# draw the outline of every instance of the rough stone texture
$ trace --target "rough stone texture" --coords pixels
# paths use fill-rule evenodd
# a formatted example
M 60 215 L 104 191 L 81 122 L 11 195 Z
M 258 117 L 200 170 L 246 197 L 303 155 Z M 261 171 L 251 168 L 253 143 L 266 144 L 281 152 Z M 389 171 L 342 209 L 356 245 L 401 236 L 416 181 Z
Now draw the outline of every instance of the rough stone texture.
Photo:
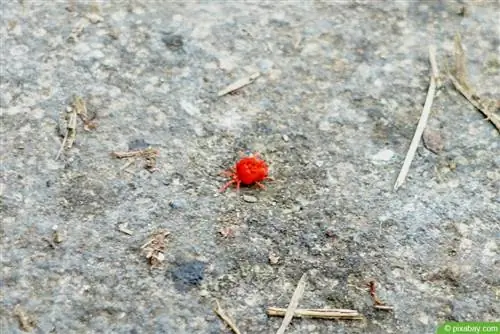
M 217 298 L 244 333 L 274 333 L 282 320 L 265 316 L 266 306 L 286 306 L 303 271 L 310 274 L 301 307 L 355 308 L 366 316 L 365 323 L 294 319 L 287 333 L 431 333 L 445 320 L 494 320 L 500 317 L 499 249 L 500 167 L 499 135 L 490 123 L 447 83 L 436 97 L 429 127 L 444 139 L 438 156 L 420 145 L 405 185 L 396 194 L 391 190 L 414 132 L 425 99 L 429 78 L 428 46 L 435 43 L 441 70 L 453 51 L 453 35 L 460 31 L 466 49 L 470 79 L 478 94 L 499 99 L 499 3 L 495 1 L 383 2 L 244 2 L 187 4 L 140 1 L 95 3 L 34 1 L 1 1 L 1 173 L 1 333 L 21 333 L 12 309 L 18 304 L 37 321 L 36 333 L 107 332 L 112 333 L 230 333 L 213 312 L 213 298 Z M 234 163 L 239 151 L 259 151 L 270 164 L 273 181 L 265 191 L 253 188 L 217 194 L 217 189 L 226 181 L 217 174 Z M 58 113 L 66 108 L 73 93 L 82 96 L 97 115 L 97 130 L 87 133 L 79 126 L 76 145 L 55 162 L 61 139 L 57 133 Z M 110 152 L 139 146 L 148 142 L 160 150 L 159 171 L 151 174 L 138 164 L 130 167 L 134 174 L 119 170 L 126 162 L 111 158 Z M 162 227 L 170 231 L 163 268 L 151 270 L 139 248 L 152 232 Z M 237 94 L 216 99 L 217 92 L 231 82 L 259 70 L 262 76 Z M 379 297 L 395 308 L 393 313 L 374 311 L 365 284 L 371 277 L 377 281 Z M 43 238 L 50 238 L 56 225 L 64 240 L 53 250 Z M 133 236 L 118 232 L 117 226 L 126 222 Z M 269 264 L 269 253 L 281 258 L 277 264 Z M 244 202 L 242 195 L 256 196 L 257 202 Z

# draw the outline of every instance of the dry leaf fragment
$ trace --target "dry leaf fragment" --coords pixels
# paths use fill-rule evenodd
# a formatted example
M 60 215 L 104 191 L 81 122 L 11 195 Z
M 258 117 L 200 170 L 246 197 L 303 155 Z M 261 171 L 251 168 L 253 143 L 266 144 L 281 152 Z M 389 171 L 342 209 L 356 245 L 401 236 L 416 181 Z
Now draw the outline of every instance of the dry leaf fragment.
M 166 237 L 171 233 L 163 229 L 154 233 L 148 242 L 144 244 L 141 248 L 146 255 L 145 255 L 149 262 L 152 268 L 160 267 L 163 262 L 165 258 L 164 255 L 165 249 Z

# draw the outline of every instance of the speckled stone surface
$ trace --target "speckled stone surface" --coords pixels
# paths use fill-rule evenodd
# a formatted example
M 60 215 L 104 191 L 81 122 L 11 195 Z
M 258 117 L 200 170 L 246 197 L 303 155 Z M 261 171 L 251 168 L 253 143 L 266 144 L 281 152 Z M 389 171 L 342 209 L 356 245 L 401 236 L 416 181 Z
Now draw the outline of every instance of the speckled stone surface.
M 500 142 L 497 130 L 446 82 L 435 98 L 426 139 L 438 138 L 436 155 L 421 143 L 404 186 L 396 194 L 392 190 L 422 110 L 429 82 L 428 46 L 436 44 L 438 65 L 444 72 L 456 32 L 460 32 L 466 50 L 470 81 L 480 96 L 500 98 L 499 3 L 494 1 L 399 2 L 229 2 L 175 3 L 144 1 L 93 3 L 88 2 L 2 1 L 0 30 L 1 184 L 1 333 L 22 333 L 13 310 L 17 304 L 36 321 L 36 333 L 230 333 L 212 309 L 216 298 L 244 333 L 275 333 L 282 319 L 266 317 L 266 306 L 286 307 L 301 275 L 309 272 L 306 289 L 300 308 L 355 308 L 367 318 L 361 322 L 294 319 L 286 333 L 434 333 L 438 325 L 447 320 L 491 321 L 500 318 L 499 242 L 500 236 Z M 242 150 L 259 151 L 269 163 L 273 179 L 264 190 L 252 188 L 218 194 L 217 190 L 226 180 L 218 172 L 231 166 Z M 79 122 L 75 145 L 55 160 L 61 141 L 57 127 L 60 112 L 66 109 L 74 93 L 84 98 L 90 113 L 96 113 L 97 128 L 86 133 Z M 111 157 L 111 151 L 123 151 L 148 142 L 160 151 L 155 173 L 144 170 L 140 161 L 123 170 L 125 162 Z M 163 268 L 151 269 L 140 248 L 155 230 L 162 228 L 169 230 Z M 217 98 L 217 92 L 233 81 L 258 71 L 262 76 L 236 94 Z M 395 308 L 393 312 L 374 311 L 366 285 L 368 279 L 376 279 L 379 298 Z M 44 238 L 50 239 L 56 227 L 63 239 L 54 250 Z M 117 230 L 122 223 L 134 233 L 130 236 Z

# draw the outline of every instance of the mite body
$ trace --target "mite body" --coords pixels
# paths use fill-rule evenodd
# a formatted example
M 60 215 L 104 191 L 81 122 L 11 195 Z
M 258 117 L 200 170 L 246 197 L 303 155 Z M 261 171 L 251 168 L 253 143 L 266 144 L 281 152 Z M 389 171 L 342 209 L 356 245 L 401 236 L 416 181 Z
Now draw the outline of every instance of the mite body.
M 265 186 L 261 183 L 265 180 L 273 180 L 268 175 L 269 169 L 267 164 L 264 160 L 260 158 L 259 154 L 251 154 L 253 155 L 242 157 L 235 165 L 235 166 L 228 170 L 223 172 L 223 174 L 231 179 L 220 190 L 220 192 L 224 192 L 227 188 L 233 184 L 236 184 L 236 188 L 239 192 L 240 185 L 242 184 L 246 186 L 256 185 L 265 190 Z

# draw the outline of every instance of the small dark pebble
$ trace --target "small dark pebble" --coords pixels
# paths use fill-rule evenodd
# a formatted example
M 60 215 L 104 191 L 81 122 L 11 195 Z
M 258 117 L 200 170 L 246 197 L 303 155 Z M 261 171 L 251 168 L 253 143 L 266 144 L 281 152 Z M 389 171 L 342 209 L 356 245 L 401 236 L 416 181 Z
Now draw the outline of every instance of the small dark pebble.
M 143 139 L 134 139 L 128 143 L 128 146 L 130 151 L 146 149 L 152 145 L 148 143 Z
M 338 238 L 337 234 L 332 230 L 326 230 L 325 232 L 325 236 L 334 240 Z
M 173 209 L 181 209 L 185 207 L 187 202 L 181 199 L 179 200 L 173 200 L 169 202 L 169 206 Z
M 206 267 L 206 263 L 200 261 L 195 260 L 179 263 L 171 270 L 172 278 L 174 281 L 175 287 L 179 290 L 186 290 L 191 288 L 200 284 L 204 278 L 204 271 Z
M 165 34 L 162 38 L 162 40 L 167 47 L 172 50 L 177 50 L 183 47 L 183 37 L 179 35 L 167 34 Z

